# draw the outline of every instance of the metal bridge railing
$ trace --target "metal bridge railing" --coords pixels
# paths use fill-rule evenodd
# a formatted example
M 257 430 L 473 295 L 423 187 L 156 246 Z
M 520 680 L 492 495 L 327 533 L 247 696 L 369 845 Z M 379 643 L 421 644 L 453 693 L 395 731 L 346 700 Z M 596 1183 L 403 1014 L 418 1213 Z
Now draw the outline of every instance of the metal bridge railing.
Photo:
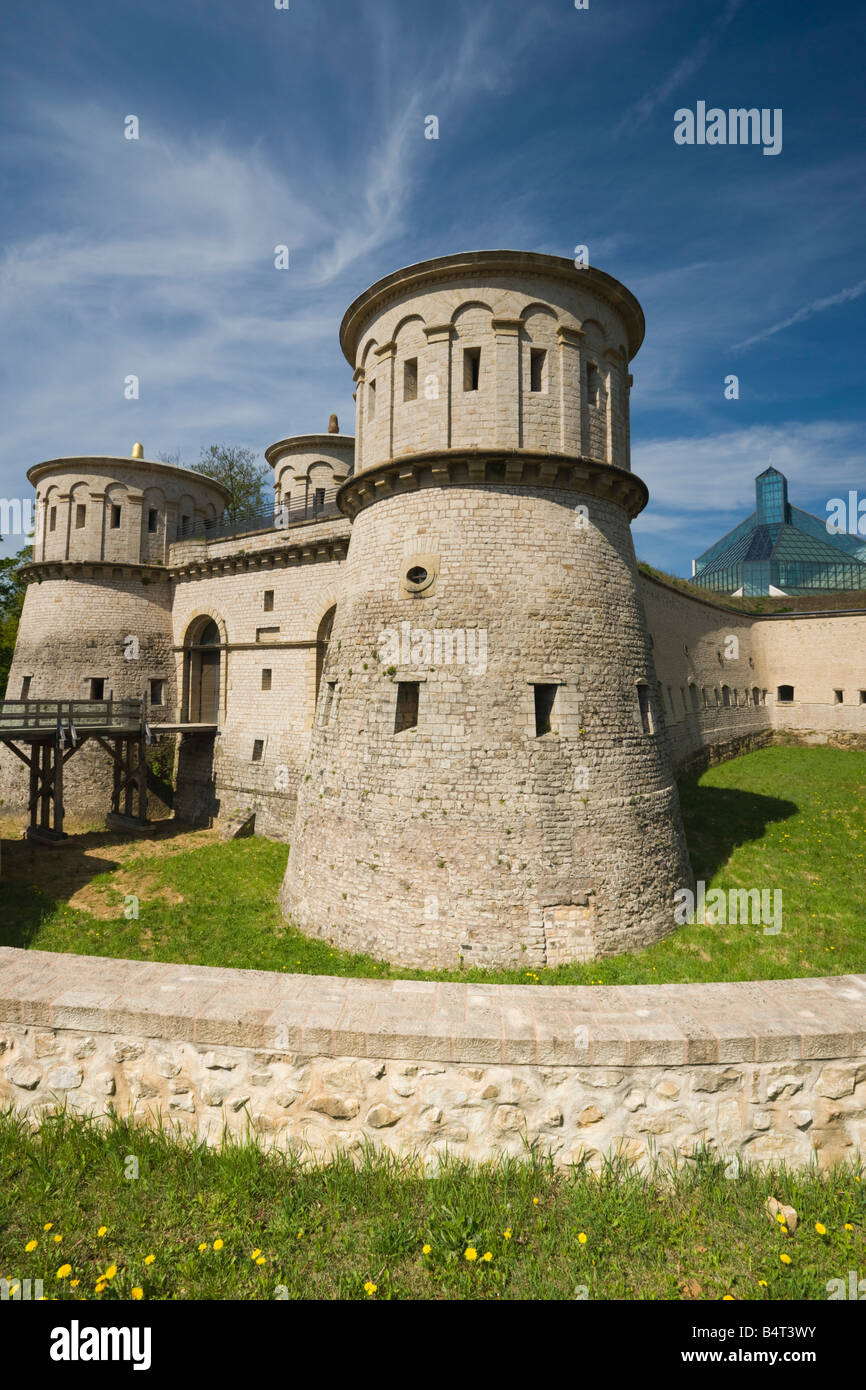
M 290 501 L 278 507 L 272 505 L 260 511 L 250 512 L 231 518 L 226 515 L 218 519 L 189 521 L 186 525 L 182 522 L 175 527 L 175 540 L 204 539 L 210 541 L 230 539 L 241 534 L 253 534 L 288 528 L 301 523 L 338 517 L 342 515 L 336 502 L 337 488 L 318 490 L 301 501 Z

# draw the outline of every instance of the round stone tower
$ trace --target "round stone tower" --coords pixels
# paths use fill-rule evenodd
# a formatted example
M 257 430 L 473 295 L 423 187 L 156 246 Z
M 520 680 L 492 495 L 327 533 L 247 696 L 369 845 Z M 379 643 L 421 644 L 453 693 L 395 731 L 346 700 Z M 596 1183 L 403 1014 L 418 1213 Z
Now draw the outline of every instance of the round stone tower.
M 221 515 L 229 494 L 220 484 L 190 470 L 144 459 L 138 444 L 130 458 L 96 457 L 59 458 L 33 466 L 27 475 L 36 492 L 33 558 L 22 570 L 27 587 L 6 694 L 9 699 L 71 699 L 148 697 L 150 722 L 156 724 L 177 711 L 176 662 L 173 647 L 168 545 L 199 521 Z M 103 816 L 109 809 L 110 761 L 97 744 L 90 744 L 70 761 L 64 789 L 67 813 Z M 0 811 L 17 812 L 28 803 L 27 769 L 4 749 L 0 753 Z
M 279 516 L 281 508 L 288 509 L 290 520 L 301 513 L 311 520 L 317 519 L 331 503 L 336 489 L 353 472 L 355 443 L 353 437 L 341 435 L 334 429 L 325 434 L 293 436 L 274 443 L 265 450 L 265 458 L 274 471 L 274 494 L 275 512 Z M 336 422 L 336 416 L 331 416 L 332 422 Z
M 306 932 L 407 967 L 550 965 L 640 948 L 674 929 L 674 891 L 692 881 L 641 600 L 629 522 L 647 503 L 647 487 L 630 472 L 628 415 L 629 363 L 643 341 L 644 319 L 637 300 L 610 275 L 547 255 L 506 251 L 459 254 L 414 265 L 380 280 L 353 303 L 342 321 L 341 342 L 357 381 L 356 469 L 339 494 L 353 528 L 319 699 L 309 765 L 301 791 L 282 899 L 285 911 Z

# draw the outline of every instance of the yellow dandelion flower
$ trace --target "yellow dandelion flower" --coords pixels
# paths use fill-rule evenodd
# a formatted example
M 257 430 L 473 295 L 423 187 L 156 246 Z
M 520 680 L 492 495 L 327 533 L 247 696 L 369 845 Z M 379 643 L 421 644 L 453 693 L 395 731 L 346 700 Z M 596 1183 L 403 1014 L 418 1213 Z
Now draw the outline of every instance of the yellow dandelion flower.
M 538 1206 L 540 1199 L 536 1197 L 533 1198 L 533 1204 Z
M 470 1262 L 477 1260 L 478 1256 L 477 1249 L 468 1246 L 464 1253 L 464 1258 Z
M 96 1283 L 95 1290 L 97 1294 L 102 1293 L 106 1287 L 106 1283 L 103 1279 Z
M 116 1276 L 117 1272 L 117 1268 L 116 1264 L 111 1264 L 102 1277 L 106 1280 L 110 1280 Z
M 735 1301 L 732 1295 L 728 1294 L 723 1296 L 722 1301 Z
M 100 1238 L 105 1236 L 107 1232 L 107 1227 L 103 1225 L 98 1228 L 97 1235 Z
M 36 1249 L 38 1244 L 37 1240 L 33 1239 L 26 1244 L 25 1249 L 26 1253 L 31 1253 Z
M 213 1243 L 214 1250 L 221 1250 L 225 1244 L 221 1238 L 217 1238 Z
M 43 1229 L 45 1231 L 51 1231 L 53 1224 L 52 1222 L 48 1222 L 44 1224 Z
M 504 1239 L 510 1240 L 512 1236 L 512 1232 L 510 1228 L 506 1228 L 503 1233 Z
M 131 1291 L 131 1295 L 134 1300 L 141 1300 L 143 1297 L 143 1289 L 139 1286 L 134 1286 Z
M 257 1247 L 251 1254 L 251 1260 L 257 1260 L 261 1254 L 261 1250 Z
M 255 1261 L 258 1266 L 263 1266 L 266 1262 L 266 1258 L 261 1255 Z
M 815 1225 L 815 1229 L 818 1234 L 823 1236 L 827 1233 L 826 1228 L 822 1223 L 816 1221 Z
M 432 1248 L 429 1244 L 425 1244 L 422 1248 L 422 1254 L 427 1255 L 431 1253 Z
M 59 1267 L 56 1273 L 56 1278 L 61 1279 L 67 1278 L 72 1271 L 72 1268 L 70 1264 L 66 1263 Z
M 780 1211 L 776 1216 L 776 1221 L 782 1226 L 786 1226 L 786 1218 Z
M 847 1231 L 853 1231 L 854 1227 L 851 1223 L 845 1223 L 844 1229 Z
M 149 1266 L 151 1264 L 155 1261 L 155 1255 L 149 1254 L 145 1257 L 144 1262 L 145 1266 Z
M 80 1278 L 76 1278 L 70 1281 L 70 1287 L 73 1288 L 78 1286 L 80 1282 Z
M 484 1253 L 482 1257 L 483 1261 L 487 1262 L 491 1262 L 493 1258 L 492 1254 L 493 1253 L 489 1251 Z
M 587 1237 L 585 1233 L 581 1232 L 577 1237 L 580 1244 L 587 1244 Z
M 758 1280 L 759 1286 L 766 1288 L 767 1286 L 768 1288 L 768 1282 L 765 1280 Z
M 371 1296 L 377 1292 L 377 1285 L 371 1281 L 366 1281 L 363 1287 L 368 1296 Z
M 787 1265 L 791 1263 L 791 1257 L 784 1253 L 780 1255 L 780 1259 L 782 1263 Z
M 202 1252 L 207 1249 L 206 1243 L 200 1243 L 198 1247 L 198 1252 Z
M 63 1237 L 59 1233 L 53 1237 L 53 1241 L 58 1244 L 62 1242 Z

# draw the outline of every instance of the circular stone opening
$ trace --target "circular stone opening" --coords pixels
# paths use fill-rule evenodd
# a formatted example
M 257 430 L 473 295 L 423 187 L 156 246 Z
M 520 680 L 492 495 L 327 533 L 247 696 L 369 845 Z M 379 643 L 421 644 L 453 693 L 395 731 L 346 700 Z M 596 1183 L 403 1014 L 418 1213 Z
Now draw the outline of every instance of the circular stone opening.
M 413 566 L 407 571 L 406 576 L 407 581 L 414 585 L 421 585 L 427 580 L 428 576 L 427 570 L 420 566 Z

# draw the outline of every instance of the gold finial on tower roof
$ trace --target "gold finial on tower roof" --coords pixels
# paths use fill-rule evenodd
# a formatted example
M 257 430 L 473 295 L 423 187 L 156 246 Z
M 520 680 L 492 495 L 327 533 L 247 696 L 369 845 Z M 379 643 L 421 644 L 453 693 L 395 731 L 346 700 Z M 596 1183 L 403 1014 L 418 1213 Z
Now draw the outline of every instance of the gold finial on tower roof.
M 328 433 L 338 434 L 339 432 L 338 416 L 333 412 L 330 416 L 328 428 Z
M 140 459 L 144 457 L 143 450 L 143 445 L 139 442 L 135 442 L 133 445 L 130 457 L 134 459 Z

